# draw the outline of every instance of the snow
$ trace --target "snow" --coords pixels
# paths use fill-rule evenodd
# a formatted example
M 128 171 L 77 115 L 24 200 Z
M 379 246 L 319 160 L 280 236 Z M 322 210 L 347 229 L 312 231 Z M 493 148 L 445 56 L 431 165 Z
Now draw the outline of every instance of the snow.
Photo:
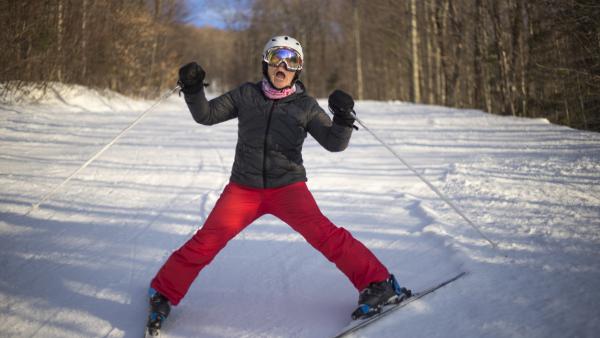
M 479 111 L 393 102 L 359 101 L 356 110 L 363 121 L 465 213 L 499 248 L 494 248 L 362 128 L 354 133 L 348 150 L 330 154 L 309 137 L 305 144 L 304 157 L 311 189 L 324 213 L 335 223 L 345 227 L 374 251 L 402 284 L 417 291 L 464 270 L 470 274 L 352 336 L 363 337 L 595 337 L 600 330 L 600 156 L 600 135 L 552 125 L 545 120 L 493 116 Z M 0 104 L 0 337 L 140 337 L 146 318 L 146 294 L 149 281 L 167 257 L 194 233 L 206 218 L 228 180 L 236 141 L 236 121 L 210 127 L 195 125 L 182 98 L 173 95 L 39 208 L 28 213 L 32 206 L 106 144 L 154 102 L 130 99 L 113 93 L 55 84 L 47 96 L 31 93 L 28 99 Z M 348 324 L 358 295 L 343 275 L 290 228 L 272 216 L 263 217 L 235 238 L 199 276 L 185 299 L 173 311 L 162 333 L 167 337 L 331 337 Z

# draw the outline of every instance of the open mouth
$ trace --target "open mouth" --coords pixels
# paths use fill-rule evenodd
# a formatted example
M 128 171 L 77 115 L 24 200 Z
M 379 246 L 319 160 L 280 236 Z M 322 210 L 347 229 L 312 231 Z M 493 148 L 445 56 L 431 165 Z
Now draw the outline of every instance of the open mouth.
M 275 74 L 275 78 L 279 80 L 285 80 L 286 76 L 284 72 L 279 71 Z

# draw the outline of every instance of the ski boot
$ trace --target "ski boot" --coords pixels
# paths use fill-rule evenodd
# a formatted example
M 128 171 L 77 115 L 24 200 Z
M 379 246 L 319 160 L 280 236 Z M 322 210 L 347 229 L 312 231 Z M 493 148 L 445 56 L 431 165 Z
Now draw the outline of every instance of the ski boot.
M 151 287 L 149 290 L 149 295 L 150 311 L 147 324 L 147 336 L 156 337 L 160 336 L 160 331 L 162 323 L 168 316 L 170 312 L 170 304 L 167 298 Z
M 397 304 L 408 298 L 412 295 L 411 291 L 399 285 L 393 274 L 385 281 L 372 283 L 366 288 L 360 292 L 358 304 L 360 305 L 352 314 L 352 320 L 367 318 L 380 313 L 383 307 L 390 304 Z

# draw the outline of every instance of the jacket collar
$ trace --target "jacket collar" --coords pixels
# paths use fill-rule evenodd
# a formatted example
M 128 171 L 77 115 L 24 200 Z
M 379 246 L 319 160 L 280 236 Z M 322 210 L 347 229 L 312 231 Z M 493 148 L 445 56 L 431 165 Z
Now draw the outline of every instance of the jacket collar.
M 305 86 L 301 81 L 297 80 L 295 83 L 296 88 L 296 92 L 284 98 L 277 100 L 276 101 L 284 103 L 285 102 L 289 102 L 308 95 Z M 256 88 L 257 88 L 266 100 L 272 100 L 267 97 L 266 97 L 261 88 L 261 84 L 262 80 L 260 81 L 255 83 Z

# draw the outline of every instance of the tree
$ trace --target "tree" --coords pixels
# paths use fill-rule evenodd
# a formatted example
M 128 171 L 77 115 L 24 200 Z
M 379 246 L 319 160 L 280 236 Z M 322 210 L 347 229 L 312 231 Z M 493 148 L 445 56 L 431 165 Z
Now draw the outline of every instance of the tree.
M 5 48 L 0 49 L 0 81 L 11 84 L 3 90 L 18 89 L 25 80 L 43 85 L 48 81 L 60 81 L 113 89 L 127 94 L 152 96 L 174 85 L 179 65 L 192 60 L 198 61 L 206 67 L 208 79 L 217 91 L 225 91 L 247 81 L 256 81 L 261 79 L 261 53 L 264 42 L 273 35 L 286 34 L 297 37 L 305 48 L 305 65 L 301 78 L 313 95 L 325 97 L 336 87 L 348 91 L 360 99 L 398 100 L 483 109 L 491 113 L 543 118 L 578 128 L 600 130 L 600 8 L 594 0 L 528 2 L 521 0 L 493 1 L 471 0 L 369 0 L 333 0 L 324 2 L 316 0 L 207 0 L 197 13 L 212 7 L 222 13 L 226 24 L 226 29 L 192 27 L 185 23 L 187 13 L 184 0 L 90 1 L 49 0 L 39 3 L 32 0 L 8 0 L 0 3 L 0 16 L 7 24 L 0 34 L 0 42 Z

